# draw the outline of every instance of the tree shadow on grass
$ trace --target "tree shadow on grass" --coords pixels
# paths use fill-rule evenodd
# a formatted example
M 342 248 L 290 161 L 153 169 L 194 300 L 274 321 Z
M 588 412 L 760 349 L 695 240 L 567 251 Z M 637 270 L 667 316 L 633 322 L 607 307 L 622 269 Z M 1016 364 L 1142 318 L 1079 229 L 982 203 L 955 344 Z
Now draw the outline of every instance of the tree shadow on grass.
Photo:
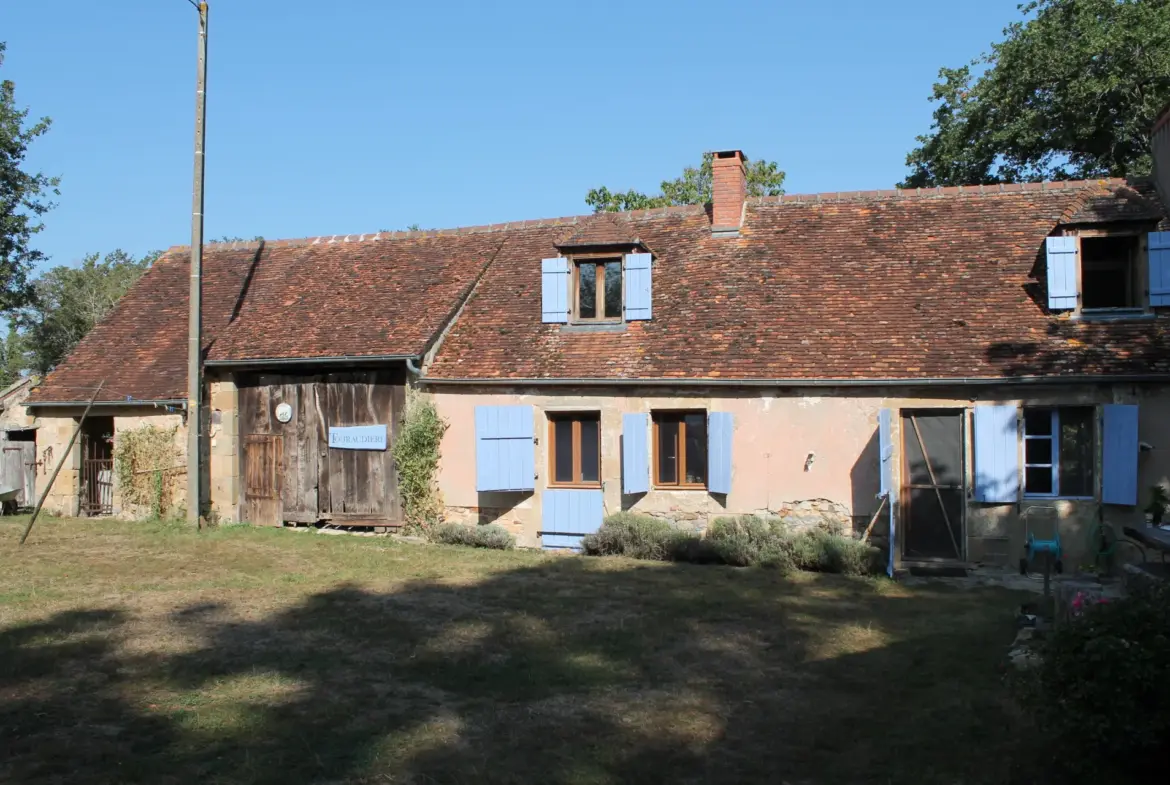
M 995 669 L 1011 637 L 1010 594 L 989 605 L 988 595 L 882 592 L 866 581 L 827 577 L 795 583 L 773 573 L 688 565 L 619 567 L 566 557 L 495 575 L 472 586 L 420 581 L 388 594 L 339 585 L 262 619 L 242 619 L 211 603 L 175 610 L 170 623 L 199 645 L 167 656 L 119 654 L 124 617 L 116 610 L 63 613 L 41 624 L 0 630 L 3 690 L 0 779 L 10 782 L 234 782 L 261 783 L 415 782 L 966 782 L 1005 782 L 1006 762 L 996 759 L 1009 727 Z M 147 703 L 155 695 L 170 696 L 161 710 Z

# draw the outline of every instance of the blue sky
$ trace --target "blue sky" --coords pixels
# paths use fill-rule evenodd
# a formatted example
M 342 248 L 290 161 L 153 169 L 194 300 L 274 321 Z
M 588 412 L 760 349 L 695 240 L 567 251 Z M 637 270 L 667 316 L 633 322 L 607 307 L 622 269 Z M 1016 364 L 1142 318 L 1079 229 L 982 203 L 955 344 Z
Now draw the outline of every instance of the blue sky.
M 279 238 L 398 229 L 414 223 L 434 228 L 587 213 L 583 195 L 594 186 L 652 190 L 710 149 L 741 148 L 751 158 L 775 159 L 786 172 L 788 192 L 890 188 L 905 175 L 904 157 L 931 120 L 928 96 L 939 67 L 959 65 L 982 53 L 1018 15 L 1017 0 L 848 0 L 694 3 L 677 0 L 606 2 L 377 2 L 373 0 L 211 0 L 206 235 Z M 32 165 L 62 178 L 61 197 L 37 243 L 54 264 L 73 263 L 87 252 L 121 248 L 137 254 L 189 241 L 196 12 L 186 0 L 0 0 L 0 39 L 9 42 L 1 77 L 16 81 L 18 102 L 55 121 L 31 152 Z

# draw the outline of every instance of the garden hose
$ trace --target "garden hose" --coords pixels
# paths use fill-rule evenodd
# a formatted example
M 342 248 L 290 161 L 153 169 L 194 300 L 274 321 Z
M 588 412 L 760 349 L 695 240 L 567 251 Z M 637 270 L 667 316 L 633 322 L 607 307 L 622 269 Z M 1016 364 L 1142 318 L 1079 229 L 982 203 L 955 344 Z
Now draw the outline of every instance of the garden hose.
M 1127 539 L 1119 539 L 1113 527 L 1099 522 L 1090 527 L 1088 538 L 1088 552 L 1093 555 L 1095 567 L 1109 562 L 1117 551 L 1119 544 L 1127 544 L 1141 552 L 1144 560 L 1144 552 L 1140 545 Z

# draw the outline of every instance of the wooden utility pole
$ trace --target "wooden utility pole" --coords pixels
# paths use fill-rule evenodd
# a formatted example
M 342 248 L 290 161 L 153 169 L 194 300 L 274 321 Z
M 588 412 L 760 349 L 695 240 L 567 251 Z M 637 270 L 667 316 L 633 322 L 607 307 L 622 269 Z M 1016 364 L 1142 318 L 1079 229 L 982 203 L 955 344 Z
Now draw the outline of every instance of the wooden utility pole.
M 199 526 L 201 501 L 200 485 L 201 473 L 200 463 L 202 414 L 201 309 L 201 279 L 204 211 L 205 129 L 208 3 L 192 1 L 199 13 L 198 53 L 194 146 L 194 174 L 191 241 L 189 305 L 188 376 L 187 426 L 188 432 L 187 457 L 187 522 Z
M 84 411 L 70 440 L 48 480 L 31 516 L 19 540 L 19 545 L 23 545 L 28 537 L 48 495 L 65 461 L 69 459 L 77 439 L 88 415 L 100 393 L 104 383 L 104 379 L 96 388 Z

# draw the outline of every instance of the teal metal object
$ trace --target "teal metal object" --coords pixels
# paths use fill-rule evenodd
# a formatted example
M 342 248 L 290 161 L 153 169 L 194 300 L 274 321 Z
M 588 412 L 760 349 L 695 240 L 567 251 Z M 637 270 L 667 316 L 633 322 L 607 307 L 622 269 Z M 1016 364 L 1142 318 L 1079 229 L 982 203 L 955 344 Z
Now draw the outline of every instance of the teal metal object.
M 1058 574 L 1063 572 L 1063 553 L 1056 509 L 1046 508 L 1031 508 L 1024 514 L 1025 530 L 1025 539 L 1024 556 L 1020 561 L 1020 573 L 1025 576 L 1031 566 L 1039 564 L 1046 575 L 1050 570 Z M 1032 511 L 1044 514 L 1052 520 L 1051 535 L 1046 538 L 1038 537 L 1033 528 Z

